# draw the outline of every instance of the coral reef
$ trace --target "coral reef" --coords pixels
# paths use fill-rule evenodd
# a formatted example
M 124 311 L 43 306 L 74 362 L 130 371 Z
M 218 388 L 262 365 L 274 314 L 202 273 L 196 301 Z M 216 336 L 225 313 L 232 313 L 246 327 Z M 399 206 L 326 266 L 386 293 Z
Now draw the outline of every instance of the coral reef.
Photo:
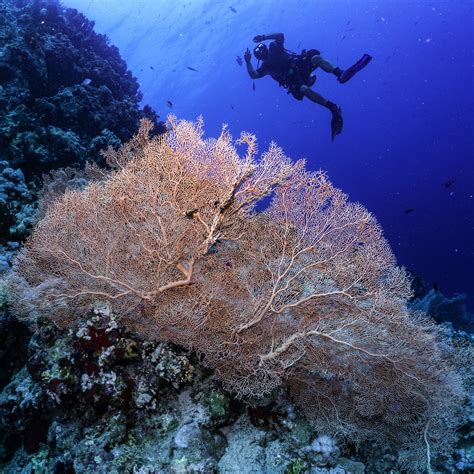
M 22 323 L 5 309 L 5 295 L 0 281 L 0 338 L 1 342 L 0 347 L 0 391 L 9 382 L 14 374 L 23 367 L 27 359 L 27 345 L 30 338 L 30 333 L 26 325 Z
M 8 284 L 0 281 L 0 472 L 147 472 L 198 473 L 221 472 L 347 474 L 399 472 L 400 463 L 420 472 L 427 469 L 450 473 L 474 470 L 474 394 L 464 392 L 454 368 L 463 366 L 467 378 L 474 337 L 453 328 L 472 329 L 462 295 L 449 300 L 437 292 L 426 292 L 421 283 L 410 308 L 425 312 L 444 324 L 438 326 L 405 310 L 408 282 L 395 265 L 374 218 L 359 205 L 353 205 L 321 175 L 305 174 L 302 161 L 294 165 L 274 145 L 259 164 L 254 160 L 255 142 L 251 134 L 241 137 L 250 150 L 244 160 L 239 158 L 225 129 L 219 139 L 202 141 L 202 126 L 170 120 L 171 133 L 165 138 L 152 140 L 147 136 L 166 131 L 148 105 L 141 109 L 138 83 L 106 36 L 95 34 L 93 22 L 55 0 L 0 0 L 0 272 L 8 268 L 22 241 L 39 220 L 34 239 L 45 244 L 23 250 Z M 96 224 L 89 235 L 81 220 L 69 227 L 63 216 L 77 216 L 78 202 L 71 199 L 71 213 L 58 213 L 74 191 L 83 196 L 96 189 L 84 218 Z M 140 134 L 118 151 L 99 152 L 110 147 L 117 149 L 131 138 L 143 116 L 150 120 Z M 256 202 L 273 192 L 274 201 L 264 213 L 255 212 Z M 85 166 L 86 161 L 108 162 L 113 171 Z M 317 253 L 303 246 L 319 232 Z M 46 225 L 47 240 L 37 239 Z M 415 434 L 418 444 L 403 441 Z M 451 430 L 458 426 L 457 445 Z M 318 218 L 330 227 L 318 227 Z
M 448 297 L 440 292 L 437 283 L 430 285 L 426 283 L 422 276 L 412 271 L 408 271 L 411 278 L 412 297 L 410 300 L 410 306 L 415 311 L 421 311 L 428 315 L 439 323 L 451 323 L 457 329 L 471 333 L 474 333 L 474 314 L 468 310 L 467 294 L 456 294 L 452 297 Z
M 107 37 L 93 32 L 94 24 L 76 10 L 64 7 L 57 0 L 0 0 L 0 220 L 2 224 L 0 234 L 0 271 L 7 268 L 17 245 L 28 234 L 35 216 L 37 192 L 40 188 L 41 174 L 62 166 L 82 166 L 87 161 L 102 161 L 99 151 L 111 146 L 119 146 L 136 132 L 141 118 L 148 117 L 155 125 L 155 133 L 163 133 L 164 127 L 150 106 L 140 107 L 141 94 L 138 83 L 127 68 L 116 47 L 110 44 Z
M 133 339 L 105 308 L 99 308 L 89 315 L 76 327 L 62 334 L 48 321 L 39 321 L 36 331 L 29 343 L 28 359 L 24 368 L 15 375 L 0 397 L 0 409 L 2 424 L 1 457 L 3 461 L 10 459 L 21 445 L 27 453 L 36 453 L 42 444 L 48 444 L 48 435 L 61 421 L 62 417 L 56 418 L 57 411 L 70 412 L 69 417 L 74 418 L 73 413 L 78 414 L 85 425 L 97 422 L 106 413 L 126 413 L 130 421 L 162 410 L 162 391 L 179 389 L 193 380 L 194 369 L 188 358 L 180 351 L 166 344 Z M 14 351 L 7 346 L 4 351 L 11 356 Z
M 359 446 L 357 452 L 353 446 L 337 443 L 333 437 L 315 430 L 281 392 L 264 406 L 248 406 L 226 393 L 209 371 L 203 369 L 197 360 L 173 345 L 144 340 L 129 332 L 106 306 L 97 305 L 95 310 L 84 316 L 75 327 L 60 331 L 48 320 L 38 320 L 34 336 L 29 343 L 27 361 L 23 358 L 0 395 L 0 472 L 95 472 L 100 473 L 143 472 L 198 473 L 221 472 L 225 473 L 336 474 L 353 474 L 398 472 L 397 453 L 385 445 L 377 448 L 370 443 Z M 436 467 L 440 473 L 470 472 L 474 458 L 474 419 L 471 406 L 466 407 L 461 443 Z M 4 357 L 18 355 L 18 340 L 16 348 L 7 344 L 3 352 Z M 473 344 L 473 339 L 454 331 L 451 336 L 466 344 Z
M 275 144 L 257 162 L 255 137 L 244 133 L 237 142 L 248 145 L 246 156 L 240 158 L 226 129 L 217 140 L 203 140 L 202 122 L 193 124 L 170 117 L 168 134 L 149 139 L 150 123 L 144 122 L 139 134 L 117 152 L 110 148 L 105 157 L 113 170 L 79 192 L 68 193 L 51 204 L 16 261 L 8 285 L 17 313 L 31 319 L 43 314 L 62 326 L 71 327 L 97 299 L 108 302 L 125 326 L 151 340 L 170 341 L 197 352 L 228 389 L 240 397 L 260 400 L 284 386 L 318 431 L 356 445 L 365 441 L 398 447 L 401 464 L 417 473 L 450 451 L 456 440 L 456 429 L 462 422 L 462 405 L 465 399 L 464 382 L 468 380 L 470 347 L 454 346 L 446 333 L 427 318 L 408 311 L 409 280 L 398 267 L 374 217 L 358 204 L 353 204 L 320 173 L 306 172 L 303 162 L 292 163 Z M 197 428 L 191 422 L 175 439 L 184 446 Z M 271 194 L 272 201 L 264 211 L 256 212 L 256 203 Z M 323 457 L 328 443 L 315 442 Z M 92 383 L 87 376 L 82 382 L 86 388 Z M 142 403 L 148 403 L 148 396 L 138 397 Z
M 140 118 L 146 115 L 153 119 L 153 113 L 148 107 L 141 110 L 139 104 L 141 97 L 138 83 L 126 66 L 115 47 L 110 45 L 107 37 L 93 32 L 94 24 L 76 10 L 63 7 L 59 2 L 47 0 L 24 0 L 4 1 L 0 1 L 0 153 L 14 168 L 21 168 L 27 179 L 57 167 L 78 164 L 97 159 L 99 150 L 129 139 L 137 128 Z
M 25 182 L 24 175 L 20 169 L 14 169 L 10 167 L 7 161 L 0 161 L 0 223 L 2 224 L 0 228 L 0 272 L 9 268 L 9 263 L 19 247 L 19 243 L 31 229 L 35 221 L 37 206 L 35 200 L 34 193 L 30 190 Z

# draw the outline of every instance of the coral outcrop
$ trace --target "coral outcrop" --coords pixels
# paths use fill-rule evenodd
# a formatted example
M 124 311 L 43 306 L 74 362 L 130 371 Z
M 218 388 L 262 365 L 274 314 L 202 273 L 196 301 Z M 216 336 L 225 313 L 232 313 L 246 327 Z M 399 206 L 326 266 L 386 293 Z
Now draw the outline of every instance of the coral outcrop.
M 193 380 L 194 369 L 187 356 L 177 349 L 165 344 L 138 340 L 124 330 L 106 308 L 99 308 L 87 316 L 83 322 L 67 333 L 63 333 L 46 321 L 40 322 L 34 335 L 29 344 L 29 353 L 25 367 L 16 375 L 0 397 L 0 414 L 2 430 L 0 457 L 2 461 L 10 459 L 18 448 L 23 447 L 27 453 L 36 453 L 41 444 L 47 444 L 50 431 L 53 425 L 62 423 L 55 415 L 58 411 L 75 413 L 85 424 L 97 421 L 107 412 L 125 413 L 130 420 L 140 418 L 162 410 L 163 396 L 171 390 L 179 389 Z M 13 351 L 7 347 L 5 351 L 12 355 Z M 2 318 L 2 323 L 9 320 Z
M 28 181 L 33 176 L 57 167 L 83 163 L 87 160 L 96 160 L 100 149 L 128 140 L 137 128 L 139 120 L 145 115 L 153 119 L 153 113 L 149 108 L 141 109 L 139 104 L 141 99 L 138 82 L 127 68 L 116 47 L 110 45 L 108 38 L 93 31 L 94 24 L 76 10 L 64 7 L 59 2 L 47 0 L 1 0 L 0 6 L 0 153 L 14 168 L 21 168 Z
M 36 199 L 41 174 L 62 166 L 81 166 L 87 161 L 101 161 L 100 151 L 110 146 L 119 146 L 136 132 L 140 119 L 146 117 L 155 123 L 155 134 L 164 131 L 163 125 L 150 107 L 140 107 L 141 96 L 138 83 L 126 66 L 116 47 L 110 44 L 107 37 L 94 32 L 94 24 L 76 10 L 64 7 L 57 0 L 0 0 L 0 223 L 0 272 L 7 268 L 19 242 L 28 234 L 36 211 Z
M 2 382 L 7 384 L 0 393 L 0 472 L 80 472 L 117 473 L 139 471 L 147 472 L 242 473 L 248 465 L 255 474 L 352 474 L 398 472 L 397 452 L 386 445 L 376 447 L 370 443 L 360 445 L 356 453 L 354 446 L 339 443 L 332 437 L 313 428 L 290 402 L 283 391 L 261 406 L 249 406 L 234 399 L 196 359 L 173 345 L 144 340 L 129 332 L 107 306 L 99 305 L 68 330 L 60 330 L 47 320 L 37 321 L 36 331 L 28 346 L 28 354 L 18 354 L 18 347 L 24 343 L 17 337 L 16 344 L 5 341 L 0 357 L 14 359 L 16 374 L 10 371 Z M 474 465 L 474 420 L 472 405 L 465 410 L 461 443 L 436 466 L 439 473 L 470 472 Z M 451 337 L 465 344 L 474 343 L 468 336 L 453 332 Z M 15 320 L 0 315 L 0 334 L 4 337 L 3 326 Z M 28 335 L 17 323 L 8 334 Z

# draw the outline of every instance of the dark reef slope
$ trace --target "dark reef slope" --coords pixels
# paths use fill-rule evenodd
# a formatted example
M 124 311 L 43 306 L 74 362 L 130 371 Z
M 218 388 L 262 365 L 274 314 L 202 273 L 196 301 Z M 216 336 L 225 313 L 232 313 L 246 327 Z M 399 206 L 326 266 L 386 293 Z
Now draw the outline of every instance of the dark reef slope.
M 149 106 L 140 107 L 141 95 L 138 82 L 128 69 L 117 48 L 111 45 L 107 37 L 93 32 L 94 24 L 75 9 L 66 8 L 54 0 L 0 0 L 0 220 L 1 224 L 0 243 L 6 253 L 15 250 L 15 242 L 23 239 L 31 226 L 34 215 L 37 183 L 41 174 L 62 166 L 80 166 L 89 160 L 100 161 L 99 151 L 111 145 L 116 147 L 131 137 L 138 127 L 140 119 L 145 116 L 155 123 L 157 133 L 163 130 L 163 124 L 157 122 L 157 116 Z M 0 258 L 0 270 L 8 264 L 5 258 Z
M 95 160 L 100 149 L 129 139 L 136 129 L 141 116 L 153 114 L 149 108 L 140 109 L 141 95 L 138 82 L 127 68 L 116 47 L 110 45 L 108 37 L 93 32 L 94 24 L 76 10 L 62 7 L 54 2 L 39 0 L 0 1 L 0 154 L 15 167 L 21 167 L 27 179 L 33 175 L 61 166 L 82 163 L 88 159 Z

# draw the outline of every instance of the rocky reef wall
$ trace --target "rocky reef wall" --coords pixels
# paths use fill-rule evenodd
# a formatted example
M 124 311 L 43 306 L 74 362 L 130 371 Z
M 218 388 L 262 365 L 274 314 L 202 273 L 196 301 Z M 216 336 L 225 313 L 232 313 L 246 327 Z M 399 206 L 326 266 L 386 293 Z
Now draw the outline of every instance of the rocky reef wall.
M 67 8 L 55 0 L 0 0 L 0 220 L 2 224 L 0 234 L 0 270 L 5 269 L 19 242 L 27 235 L 35 217 L 37 192 L 41 185 L 41 175 L 53 169 L 66 166 L 83 166 L 86 161 L 101 162 L 100 151 L 110 146 L 116 147 L 131 137 L 137 129 L 141 118 L 146 117 L 155 123 L 155 134 L 164 131 L 164 126 L 150 106 L 141 106 L 142 97 L 138 83 L 115 46 L 111 45 L 108 37 L 94 32 L 94 23 L 75 9 Z

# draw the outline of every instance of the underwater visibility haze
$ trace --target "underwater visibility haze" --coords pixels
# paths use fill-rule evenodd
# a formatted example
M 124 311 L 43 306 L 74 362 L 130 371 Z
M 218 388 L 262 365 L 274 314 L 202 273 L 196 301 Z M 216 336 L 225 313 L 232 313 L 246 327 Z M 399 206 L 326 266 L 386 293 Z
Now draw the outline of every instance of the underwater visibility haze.
M 109 473 L 420 473 L 474 473 L 474 48 L 473 2 L 462 0 L 132 0 L 0 0 L 0 395 L 0 472 Z

